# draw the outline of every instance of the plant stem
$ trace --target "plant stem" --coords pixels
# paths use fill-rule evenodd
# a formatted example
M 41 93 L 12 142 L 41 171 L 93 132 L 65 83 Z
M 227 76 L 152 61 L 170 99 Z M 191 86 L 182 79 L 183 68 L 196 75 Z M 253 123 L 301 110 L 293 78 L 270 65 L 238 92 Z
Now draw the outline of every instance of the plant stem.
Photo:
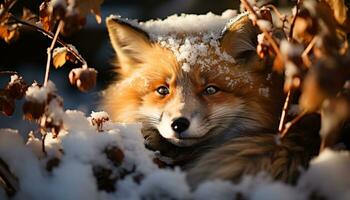
M 34 29 L 39 32 L 40 32 L 47 37 L 51 39 L 52 39 L 54 38 L 54 34 L 43 29 L 33 24 L 29 23 L 25 21 L 20 20 L 13 16 L 10 17 L 16 22 L 14 23 L 16 23 L 27 26 Z M 83 65 L 87 63 L 83 57 L 73 49 L 66 43 L 60 39 L 58 38 L 57 37 L 57 42 L 61 45 L 65 47 L 71 53 L 75 56 L 76 59 L 80 61 Z
M 0 71 L 0 75 L 14 75 L 19 74 L 15 71 Z
M 47 154 L 45 146 L 45 141 L 47 134 L 48 133 L 45 133 L 43 134 L 41 139 L 43 140 L 41 141 L 42 147 L 42 151 L 46 157 Z
M 290 99 L 291 94 L 291 90 L 289 90 L 286 97 L 282 112 L 279 125 L 278 130 L 279 132 L 283 132 L 282 131 L 284 127 L 284 123 L 286 114 L 288 110 Z
M 293 126 L 303 118 L 307 113 L 308 112 L 304 111 L 302 112 L 298 115 L 291 121 L 287 123 L 286 124 L 283 131 L 281 132 L 280 137 L 282 139 L 286 136 L 291 127 Z
M 49 75 L 50 67 L 51 63 L 52 53 L 53 50 L 58 37 L 60 31 L 63 25 L 63 23 L 64 22 L 60 21 L 57 28 L 51 44 L 50 46 L 47 50 L 47 60 L 45 76 L 44 81 L 44 87 L 47 86 L 48 79 Z
M 314 36 L 310 43 L 308 45 L 305 49 L 301 55 L 303 62 L 306 67 L 310 68 L 311 64 L 312 64 L 309 57 L 308 58 L 308 54 L 312 49 L 316 43 L 319 38 L 318 36 Z

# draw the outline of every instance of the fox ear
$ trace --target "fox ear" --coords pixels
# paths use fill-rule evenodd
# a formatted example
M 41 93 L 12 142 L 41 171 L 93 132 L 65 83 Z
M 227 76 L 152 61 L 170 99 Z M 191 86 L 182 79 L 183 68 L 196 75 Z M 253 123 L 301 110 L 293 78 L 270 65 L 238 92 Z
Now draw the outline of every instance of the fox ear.
M 144 54 L 150 50 L 151 46 L 151 42 L 150 42 L 148 34 L 144 31 L 123 20 L 118 17 L 109 17 L 106 19 L 106 23 L 112 45 L 117 54 L 118 62 L 120 68 L 119 72 L 123 75 L 127 75 L 131 73 L 137 66 L 137 65 L 141 63 L 145 56 Z
M 237 60 L 245 60 L 253 54 L 251 53 L 255 53 L 257 44 L 257 39 L 258 31 L 256 27 L 254 27 L 251 21 L 248 17 L 248 15 L 243 15 L 236 18 L 231 22 L 227 25 L 223 32 L 221 40 L 221 45 L 222 49 L 233 57 Z

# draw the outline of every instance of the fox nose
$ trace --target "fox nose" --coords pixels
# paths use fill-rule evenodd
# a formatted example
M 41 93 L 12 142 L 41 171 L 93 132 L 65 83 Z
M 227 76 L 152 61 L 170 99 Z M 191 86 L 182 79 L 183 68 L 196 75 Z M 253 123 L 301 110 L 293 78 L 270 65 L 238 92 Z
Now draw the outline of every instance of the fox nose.
M 172 122 L 171 126 L 172 128 L 175 132 L 180 134 L 181 133 L 188 129 L 190 125 L 190 121 L 187 118 L 181 117 L 176 119 Z

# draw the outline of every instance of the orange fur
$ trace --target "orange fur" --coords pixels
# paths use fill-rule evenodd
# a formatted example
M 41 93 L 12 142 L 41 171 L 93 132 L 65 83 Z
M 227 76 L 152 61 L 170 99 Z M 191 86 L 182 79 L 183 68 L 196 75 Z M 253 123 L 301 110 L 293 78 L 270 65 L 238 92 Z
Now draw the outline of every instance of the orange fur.
M 172 158 L 175 163 L 189 160 L 193 161 L 199 159 L 198 164 L 203 168 L 193 167 L 189 174 L 194 185 L 206 179 L 219 178 L 236 180 L 239 172 L 250 166 L 249 172 L 255 172 L 273 165 L 267 152 L 270 148 L 279 155 L 288 155 L 283 153 L 288 147 L 279 149 L 274 143 L 273 136 L 262 134 L 266 131 L 271 132 L 275 130 L 280 106 L 282 101 L 280 83 L 267 78 L 270 74 L 264 69 L 264 63 L 258 59 L 255 50 L 257 31 L 245 15 L 229 26 L 219 42 L 219 49 L 208 48 L 204 55 L 198 56 L 195 64 L 191 65 L 189 70 L 184 70 L 183 66 L 184 62 L 178 60 L 175 54 L 171 49 L 151 40 L 147 33 L 119 19 L 109 18 L 107 24 L 112 44 L 117 54 L 118 67 L 117 71 L 119 75 L 118 80 L 107 89 L 102 103 L 111 116 L 113 120 L 128 123 L 139 122 L 143 124 L 143 133 L 146 145 L 151 149 L 160 151 L 162 155 Z M 236 160 L 251 154 L 250 148 L 254 154 L 260 163 L 255 166 L 251 161 L 241 162 L 234 167 Z M 287 170 L 286 174 L 282 174 L 283 179 L 288 180 L 288 175 L 296 173 L 297 165 L 288 166 L 288 158 L 282 164 Z M 311 153 L 305 153 L 293 163 L 303 163 L 310 158 Z M 176 37 L 185 38 L 199 35 L 202 33 L 178 33 Z M 157 90 L 164 86 L 168 91 L 164 96 Z M 222 152 L 234 152 L 232 157 L 222 157 Z M 229 54 L 236 62 L 219 56 Z M 205 68 L 200 61 L 213 61 Z M 270 95 L 262 94 L 261 89 L 268 90 Z M 178 131 L 177 126 L 186 126 L 184 130 Z M 208 88 L 215 91 L 210 94 L 206 93 Z M 174 125 L 180 117 L 183 122 Z M 225 160 L 233 161 L 229 163 L 219 162 Z M 264 140 L 270 145 L 264 147 Z M 243 141 L 247 141 L 244 145 L 238 144 Z M 243 137 L 246 133 L 255 133 Z M 238 153 L 242 146 L 242 154 Z

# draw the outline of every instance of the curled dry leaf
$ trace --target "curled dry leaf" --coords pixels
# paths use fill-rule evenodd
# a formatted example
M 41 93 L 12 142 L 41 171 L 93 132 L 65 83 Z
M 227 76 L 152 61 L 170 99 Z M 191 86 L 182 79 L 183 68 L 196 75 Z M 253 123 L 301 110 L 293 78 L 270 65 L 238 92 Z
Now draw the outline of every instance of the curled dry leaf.
M 347 11 L 348 9 L 346 5 L 345 4 L 345 0 L 323 0 L 330 6 L 331 10 L 332 8 L 333 14 L 335 18 L 339 24 L 344 25 L 347 19 Z
M 102 4 L 103 0 L 46 0 L 41 4 L 40 9 L 40 21 L 44 29 L 51 32 L 54 25 L 57 21 L 63 21 L 63 27 L 60 32 L 65 35 L 71 34 L 71 33 L 76 31 L 83 27 L 86 23 L 86 16 L 90 13 L 94 14 L 98 23 L 101 23 L 100 5 Z
M 37 21 L 37 16 L 33 13 L 32 12 L 32 11 L 26 8 L 23 8 L 22 15 L 21 19 L 25 21 L 29 21 L 27 22 L 33 21 L 33 22 Z
M 333 58 L 327 57 L 329 58 L 319 59 L 317 63 L 311 68 L 306 76 L 304 81 L 302 90 L 302 94 L 299 100 L 300 105 L 302 109 L 308 112 L 316 112 L 320 109 L 323 102 L 326 98 L 330 98 L 335 96 L 343 87 L 347 78 L 348 78 L 345 72 L 344 74 L 344 69 L 339 61 Z
M 72 69 L 70 73 L 69 74 L 69 80 L 71 84 L 77 86 L 79 90 L 85 92 L 93 88 L 96 84 L 97 75 L 97 71 L 95 69 L 85 67 L 87 68 L 78 68 Z
M 18 39 L 19 35 L 18 26 L 16 25 L 10 25 L 12 26 L 4 25 L 0 24 L 0 38 L 4 39 L 5 41 L 5 42 L 9 43 L 17 39 Z
M 68 4 L 74 8 L 76 9 L 80 16 L 84 16 L 84 18 L 87 14 L 92 13 L 94 14 L 96 19 L 98 23 L 101 23 L 101 19 L 100 6 L 103 2 L 103 0 L 68 0 Z
M 329 146 L 333 145 L 338 141 L 340 136 L 341 130 L 345 122 L 349 119 L 350 115 L 350 104 L 349 100 L 341 97 L 337 97 L 329 99 L 328 99 L 323 102 L 321 110 L 321 124 L 320 135 L 322 140 L 321 149 L 321 150 Z
M 24 82 L 23 78 L 17 75 L 13 75 L 11 76 L 11 80 L 8 84 L 5 89 L 10 97 L 14 99 L 22 99 L 25 94 L 26 91 L 28 87 L 28 85 Z
M 63 126 L 63 118 L 65 114 L 63 110 L 63 100 L 58 96 L 54 94 L 49 94 L 48 103 L 47 103 L 44 115 L 41 118 L 41 127 L 47 131 L 48 130 L 52 132 L 54 138 L 56 138 L 58 135 Z
M 56 69 L 61 67 L 66 63 L 68 51 L 65 47 L 61 47 L 63 48 L 55 48 L 53 51 L 52 58 L 53 56 L 53 64 Z
M 47 1 L 45 1 L 40 5 L 39 10 L 39 19 L 43 29 L 51 32 L 53 28 L 54 22 L 54 20 L 52 20 L 50 8 L 49 2 Z
M 33 120 L 38 119 L 42 116 L 45 110 L 45 103 L 43 102 L 37 102 L 25 101 L 23 105 L 23 112 L 25 119 L 29 120 Z
M 294 39 L 296 39 L 300 42 L 305 43 L 303 44 L 308 44 L 317 33 L 319 29 L 319 25 L 316 17 L 314 17 L 310 14 L 309 10 L 304 7 L 301 7 L 299 12 L 295 20 L 295 24 L 294 26 L 293 33 Z
M 50 100 L 51 100 L 53 95 L 56 91 L 56 87 L 53 83 L 49 81 L 46 87 L 42 86 L 40 86 L 36 83 L 33 84 L 27 89 L 25 97 L 25 101 L 23 105 L 23 112 L 26 119 L 31 120 L 39 119 L 44 113 L 46 108 L 46 106 Z
M 12 115 L 15 109 L 15 99 L 21 99 L 24 95 L 27 88 L 27 86 L 21 77 L 16 74 L 14 74 L 13 76 L 12 74 L 10 81 L 6 86 L 5 88 L 0 90 L 0 111 L 4 114 L 8 116 Z
M 125 156 L 123 151 L 119 148 L 116 146 L 110 146 L 112 147 L 107 147 L 104 151 L 104 152 L 109 160 L 117 167 L 119 167 L 123 162 Z
M 64 19 L 63 28 L 62 26 L 61 33 L 64 35 L 69 35 L 78 30 L 82 28 L 86 23 L 86 18 L 81 16 L 77 13 L 73 12 L 75 13 L 67 13 Z
M 11 116 L 14 113 L 15 109 L 15 101 L 14 99 L 7 96 L 4 90 L 0 90 L 0 110 L 3 114 L 7 116 Z

